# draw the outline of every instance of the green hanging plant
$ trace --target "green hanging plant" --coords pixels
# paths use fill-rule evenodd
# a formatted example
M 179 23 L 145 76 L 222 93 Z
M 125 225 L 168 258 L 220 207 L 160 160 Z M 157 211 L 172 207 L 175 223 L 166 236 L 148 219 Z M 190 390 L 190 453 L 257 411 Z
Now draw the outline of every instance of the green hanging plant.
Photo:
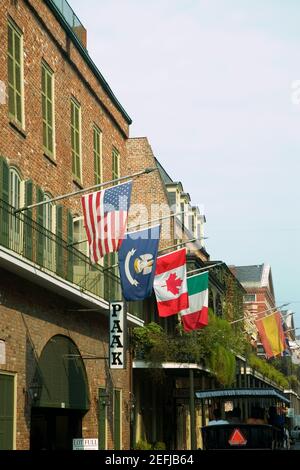
M 261 359 L 254 354 L 250 354 L 248 359 L 250 367 L 251 367 L 278 385 L 283 388 L 289 388 L 289 382 L 287 377 L 272 365 L 268 364 L 266 360 Z
M 133 329 L 132 342 L 136 355 L 138 358 L 154 364 L 160 364 L 166 360 L 168 349 L 167 345 L 168 341 L 166 334 L 161 326 L 153 322 L 152 322 L 142 327 L 137 327 Z
M 207 362 L 209 367 L 216 376 L 217 380 L 224 386 L 231 386 L 235 379 L 236 367 L 236 360 L 234 354 L 223 346 L 219 344 L 220 345 L 215 345 Z
M 153 364 L 155 370 L 162 362 L 169 361 L 203 364 L 210 368 L 212 373 L 216 375 L 217 380 L 223 385 L 231 385 L 235 378 L 236 367 L 235 354 L 242 354 L 245 349 L 245 338 L 241 332 L 234 329 L 229 322 L 221 318 L 215 316 L 212 310 L 209 311 L 209 324 L 204 329 L 186 333 L 179 327 L 177 333 L 172 337 L 168 336 L 161 326 L 153 322 L 141 327 L 133 328 L 132 343 L 136 358 L 141 359 Z

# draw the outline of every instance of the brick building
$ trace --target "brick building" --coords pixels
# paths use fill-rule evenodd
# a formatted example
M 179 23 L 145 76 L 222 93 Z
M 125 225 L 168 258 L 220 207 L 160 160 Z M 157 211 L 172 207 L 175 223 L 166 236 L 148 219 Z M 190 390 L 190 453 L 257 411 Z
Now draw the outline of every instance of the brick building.
M 126 370 L 114 371 L 108 369 L 108 300 L 121 298 L 118 279 L 108 270 L 104 276 L 102 264 L 92 266 L 87 256 L 87 245 L 82 243 L 76 248 L 70 244 L 84 238 L 80 198 L 74 197 L 15 214 L 15 209 L 117 178 L 126 173 L 126 144 L 131 120 L 88 54 L 86 47 L 86 30 L 65 0 L 2 0 L 0 12 L 0 79 L 6 90 L 7 99 L 0 106 L 0 326 L 1 353 L 0 376 L 0 449 L 72 449 L 72 437 L 99 438 L 99 448 L 129 449 L 130 413 L 129 407 L 131 383 L 130 365 Z M 128 315 L 129 326 L 142 324 L 132 310 Z M 109 265 L 114 261 L 112 256 L 103 263 Z
M 238 266 L 230 266 L 231 271 L 235 275 L 246 291 L 244 298 L 244 309 L 249 320 L 250 330 L 253 323 L 253 319 L 257 318 L 271 312 L 275 307 L 275 297 L 273 284 L 271 267 L 267 264 L 260 264 L 262 265 Z M 266 356 L 261 342 L 257 342 L 256 328 L 252 328 L 253 332 L 252 336 L 253 344 L 257 346 L 257 352 L 259 355 Z
M 192 421 L 197 422 L 196 443 L 201 445 L 200 426 L 207 421 L 207 412 L 199 405 L 193 417 L 186 393 L 191 385 L 190 377 L 195 373 L 195 387 L 202 389 L 217 386 L 214 376 L 198 364 L 170 363 L 164 366 L 166 371 L 163 386 L 156 387 L 147 366 L 136 361 L 127 352 L 127 369 L 111 370 L 108 365 L 109 301 L 122 299 L 116 268 L 106 269 L 117 261 L 116 254 L 108 255 L 100 264 L 91 265 L 85 240 L 80 198 L 74 197 L 53 203 L 48 201 L 57 196 L 79 190 L 151 167 L 156 167 L 158 171 L 134 180 L 129 227 L 170 215 L 170 208 L 175 212 L 187 208 L 185 216 L 163 219 L 160 250 L 194 238 L 193 242 L 186 243 L 190 268 L 201 268 L 213 263 L 204 247 L 204 230 L 205 216 L 191 202 L 181 183 L 173 181 L 155 157 L 146 138 L 129 139 L 130 119 L 87 52 L 87 31 L 65 0 L 2 0 L 0 15 L 0 254 L 0 449 L 72 449 L 72 438 L 99 438 L 99 449 L 128 449 L 137 439 L 163 440 L 169 448 L 187 449 L 192 447 Z M 128 328 L 155 321 L 172 334 L 178 318 L 158 319 L 155 298 L 129 304 L 127 316 Z M 222 297 L 226 289 L 221 268 L 210 271 L 210 306 L 222 317 Z M 48 202 L 35 208 L 19 212 L 14 211 L 38 202 Z

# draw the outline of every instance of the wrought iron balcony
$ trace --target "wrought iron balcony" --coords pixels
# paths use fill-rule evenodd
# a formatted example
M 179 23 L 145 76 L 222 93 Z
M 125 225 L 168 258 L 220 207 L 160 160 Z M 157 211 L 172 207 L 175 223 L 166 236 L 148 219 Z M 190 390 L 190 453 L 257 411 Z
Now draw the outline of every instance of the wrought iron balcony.
M 53 273 L 63 279 L 79 287 L 81 291 L 90 293 L 107 301 L 122 299 L 121 287 L 119 278 L 109 270 L 105 270 L 99 264 L 93 265 L 88 257 L 76 248 L 68 245 L 66 241 L 50 231 L 46 229 L 24 213 L 14 214 L 14 208 L 0 199 L 0 245 L 18 254 L 22 258 L 29 260 L 45 272 Z M 129 312 L 137 317 L 142 318 L 142 304 L 139 302 L 135 302 L 128 305 Z

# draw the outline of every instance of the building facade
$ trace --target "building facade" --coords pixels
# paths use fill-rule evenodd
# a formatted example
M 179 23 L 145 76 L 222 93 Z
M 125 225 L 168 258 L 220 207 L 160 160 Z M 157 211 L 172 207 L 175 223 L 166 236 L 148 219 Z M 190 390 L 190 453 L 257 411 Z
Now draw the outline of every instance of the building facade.
M 121 300 L 120 283 L 112 271 L 103 272 L 103 265 L 113 264 L 113 257 L 109 257 L 101 264 L 91 265 L 87 253 L 87 243 L 72 246 L 74 242 L 85 239 L 80 198 L 74 197 L 17 213 L 17 209 L 126 175 L 126 144 L 131 120 L 88 55 L 86 47 L 86 31 L 66 1 L 44 0 L 2 0 L 0 15 L 0 79 L 6 91 L 6 98 L 0 108 L 0 288 L 1 294 L 0 317 L 1 360 L 0 367 L 0 449 L 71 449 L 74 437 L 99 438 L 99 448 L 129 449 L 131 369 L 113 371 L 108 368 L 109 324 L 109 300 Z M 142 325 L 132 311 L 128 316 L 129 325 Z

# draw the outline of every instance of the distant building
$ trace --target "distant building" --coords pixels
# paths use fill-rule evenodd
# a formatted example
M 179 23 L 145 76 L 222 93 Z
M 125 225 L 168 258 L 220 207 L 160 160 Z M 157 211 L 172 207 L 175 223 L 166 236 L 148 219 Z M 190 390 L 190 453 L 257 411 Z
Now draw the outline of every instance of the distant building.
M 254 320 L 265 314 L 263 313 L 270 313 L 275 307 L 275 296 L 274 292 L 271 268 L 269 264 L 259 264 L 261 265 L 238 266 L 230 266 L 231 271 L 235 275 L 246 291 L 244 298 L 244 309 L 246 318 L 250 324 L 254 325 Z M 265 357 L 265 353 L 261 343 L 257 342 L 256 344 L 257 348 L 257 354 Z M 255 340 L 255 328 L 252 331 L 252 339 Z

